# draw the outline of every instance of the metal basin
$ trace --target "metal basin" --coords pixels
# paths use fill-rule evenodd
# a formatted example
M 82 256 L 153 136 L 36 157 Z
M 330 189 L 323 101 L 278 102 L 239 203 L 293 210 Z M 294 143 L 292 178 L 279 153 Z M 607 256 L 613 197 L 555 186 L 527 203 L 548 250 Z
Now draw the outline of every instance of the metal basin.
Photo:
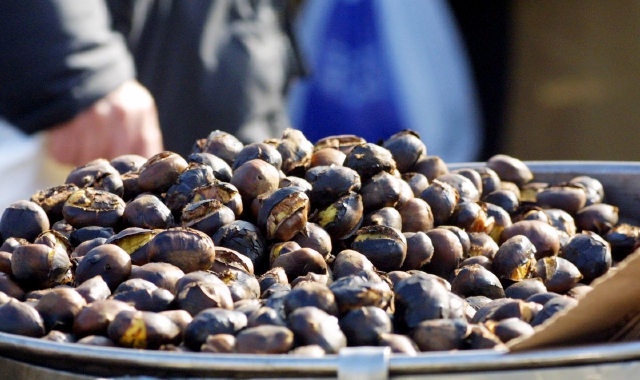
M 514 378 L 523 379 L 584 377 L 608 378 L 630 376 L 640 370 L 640 342 L 586 346 L 559 349 L 539 350 L 513 354 L 504 351 L 484 350 L 458 352 L 422 353 L 413 357 L 391 354 L 387 348 L 373 347 L 345 348 L 337 355 L 328 355 L 322 358 L 308 358 L 283 355 L 219 355 L 204 353 L 184 353 L 84 346 L 51 342 L 25 337 L 0 333 L 0 368 L 14 368 L 13 378 L 66 379 L 78 379 L 99 377 L 190 378 L 284 378 L 397 379 L 487 379 Z M 640 163 L 602 162 L 526 162 L 534 173 L 536 181 L 552 182 L 565 181 L 579 175 L 588 175 L 601 180 L 605 189 L 605 202 L 618 206 L 625 221 L 637 224 L 640 220 Z M 454 168 L 482 165 L 478 163 L 449 165 Z

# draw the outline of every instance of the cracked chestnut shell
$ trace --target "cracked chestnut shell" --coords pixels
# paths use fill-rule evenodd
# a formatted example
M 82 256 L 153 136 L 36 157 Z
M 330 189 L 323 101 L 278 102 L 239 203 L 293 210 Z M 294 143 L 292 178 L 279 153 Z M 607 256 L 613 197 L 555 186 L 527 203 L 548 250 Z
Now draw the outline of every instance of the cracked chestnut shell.
M 237 188 L 232 184 L 225 182 L 215 181 L 213 183 L 199 187 L 193 190 L 192 196 L 190 200 L 191 203 L 209 199 L 215 199 L 219 201 L 224 205 L 230 208 L 238 218 L 243 212 L 243 205 L 242 198 Z
M 466 177 L 462 175 L 451 172 L 446 174 L 441 175 L 436 178 L 438 181 L 446 183 L 453 187 L 457 192 L 459 197 L 458 202 L 478 202 L 480 199 L 480 192 L 473 183 L 473 182 Z
M 400 269 L 405 259 L 407 250 L 407 244 L 406 239 L 400 231 L 391 227 L 380 225 L 374 225 L 360 228 L 356 233 L 350 248 L 361 253 L 369 259 L 376 268 L 382 271 L 387 272 Z
M 122 197 L 124 193 L 123 181 L 119 172 L 112 166 L 108 160 L 102 158 L 98 158 L 82 166 L 75 168 L 70 172 L 65 181 L 66 184 L 72 184 L 82 188 L 90 187 L 110 192 Z
M 257 219 L 258 226 L 264 232 L 264 236 L 269 240 L 288 241 L 305 228 L 307 222 L 309 207 L 309 198 L 306 194 L 303 189 L 296 187 L 285 187 L 272 192 L 267 198 L 263 200 Z
M 210 236 L 212 236 L 221 227 L 235 221 L 235 215 L 231 209 L 225 206 L 217 200 L 212 199 L 189 203 L 183 208 L 181 221 L 183 227 L 189 227 L 201 231 Z
M 312 143 L 307 139 L 301 131 L 290 128 L 286 128 L 280 140 L 270 140 L 266 142 L 273 144 L 281 155 L 282 159 L 282 171 L 287 175 L 301 175 L 309 167 L 314 148 Z
M 325 208 L 318 211 L 316 215 L 312 218 L 312 222 L 316 223 L 326 230 L 334 239 L 341 240 L 352 236 L 361 224 L 363 219 L 363 209 L 362 197 L 356 193 L 351 193 L 343 196 Z
M 249 258 L 253 264 L 256 273 L 263 273 L 266 269 L 268 265 L 268 258 L 265 239 L 255 224 L 241 220 L 237 220 L 220 228 L 213 236 L 214 245 L 232 249 Z
M 131 263 L 134 265 L 143 265 L 149 262 L 148 253 L 148 248 L 147 243 L 157 235 L 160 230 L 156 230 L 134 227 L 129 227 L 110 237 L 104 242 L 106 243 L 116 245 L 124 250 L 131 258 Z
M 73 184 L 67 184 L 63 185 L 48 188 L 47 189 L 38 191 L 31 196 L 30 200 L 43 208 L 51 223 L 61 220 L 63 218 L 62 209 L 66 201 L 75 191 L 79 190 L 79 187 Z
M 521 220 L 504 229 L 500 237 L 499 244 L 503 243 L 510 238 L 516 235 L 525 235 L 536 248 L 535 257 L 537 259 L 544 257 L 556 255 L 560 249 L 560 243 L 558 230 L 549 224 L 545 222 L 537 220 Z
M 123 310 L 117 314 L 108 327 L 108 337 L 122 347 L 149 349 L 157 349 L 164 344 L 179 344 L 181 336 L 179 327 L 167 317 L 158 313 L 143 311 L 135 311 Z
M 179 216 L 182 210 L 192 197 L 193 190 L 198 187 L 206 185 L 213 182 L 215 180 L 211 167 L 204 164 L 194 163 L 190 163 L 186 169 L 182 172 L 180 174 L 176 180 L 166 192 L 165 203 L 174 214 Z
M 140 168 L 138 176 L 138 182 L 142 191 L 147 191 L 159 194 L 166 192 L 176 181 L 182 172 L 186 170 L 188 166 L 187 162 L 183 157 L 176 153 L 168 151 L 164 151 L 157 154 L 148 159 L 146 163 Z
M 179 268 L 186 273 L 199 270 L 205 270 L 209 269 L 215 258 L 215 251 L 212 239 L 207 235 L 200 231 L 186 227 L 178 227 L 169 229 L 159 232 L 147 245 L 149 262 L 164 262 L 172 264 Z
M 561 257 L 552 256 L 554 257 L 545 257 L 537 262 L 532 275 L 542 279 L 548 291 L 559 293 L 564 293 L 568 291 L 577 283 L 581 280 L 583 276 L 575 265 L 569 261 Z
M 108 192 L 91 188 L 87 188 L 76 191 L 68 198 L 63 207 L 63 211 L 64 219 L 75 228 L 94 226 L 107 227 L 114 227 L 120 223 L 125 207 L 125 203 L 119 196 Z
M 314 145 L 314 152 L 324 148 L 332 148 L 337 149 L 346 154 L 352 150 L 354 146 L 366 143 L 365 139 L 356 135 L 350 134 L 345 134 L 341 135 L 335 135 L 324 137 L 317 141 Z
M 535 255 L 536 249 L 532 242 L 525 235 L 516 235 L 503 242 L 494 257 L 492 265 L 492 270 L 497 277 L 502 280 L 519 281 L 531 277 L 533 269 L 536 263 Z
M 42 244 L 28 244 L 16 248 L 11 257 L 11 267 L 13 275 L 18 282 L 28 289 L 44 289 L 51 288 L 64 282 L 68 272 L 71 267 L 71 263 L 67 254 L 61 251 Z

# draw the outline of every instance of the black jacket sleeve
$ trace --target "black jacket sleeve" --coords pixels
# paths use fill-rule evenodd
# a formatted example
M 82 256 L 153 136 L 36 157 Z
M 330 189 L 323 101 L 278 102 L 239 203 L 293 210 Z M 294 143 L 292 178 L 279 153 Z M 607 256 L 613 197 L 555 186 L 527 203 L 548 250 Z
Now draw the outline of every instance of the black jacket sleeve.
M 32 133 L 70 119 L 129 79 L 134 77 L 134 65 L 121 35 L 112 31 L 109 16 L 104 0 L 22 0 L 18 1 L 0 1 L 0 115 L 27 133 Z

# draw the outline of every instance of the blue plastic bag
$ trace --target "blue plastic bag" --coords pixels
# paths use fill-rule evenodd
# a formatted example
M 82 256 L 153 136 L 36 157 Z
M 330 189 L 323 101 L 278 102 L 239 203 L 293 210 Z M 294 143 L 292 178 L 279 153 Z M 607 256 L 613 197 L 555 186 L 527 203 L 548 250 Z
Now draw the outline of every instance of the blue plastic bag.
M 307 0 L 298 22 L 296 30 L 304 56 L 310 67 L 311 75 L 293 86 L 289 98 L 289 113 L 293 126 L 303 131 L 312 142 L 326 136 L 338 134 L 355 134 L 375 143 L 403 129 L 412 129 L 420 134 L 430 155 L 438 155 L 448 162 L 472 161 L 476 159 L 481 145 L 481 130 L 478 106 L 471 71 L 453 15 L 444 0 Z
M 379 28 L 371 1 L 339 1 L 334 3 L 323 33 L 324 39 L 318 42 L 323 53 L 317 60 L 314 71 L 309 83 L 308 102 L 310 106 L 305 108 L 303 117 L 305 135 L 312 141 L 334 134 L 353 132 L 369 141 L 375 142 L 379 139 L 390 135 L 403 128 L 395 101 L 392 74 L 385 56 Z

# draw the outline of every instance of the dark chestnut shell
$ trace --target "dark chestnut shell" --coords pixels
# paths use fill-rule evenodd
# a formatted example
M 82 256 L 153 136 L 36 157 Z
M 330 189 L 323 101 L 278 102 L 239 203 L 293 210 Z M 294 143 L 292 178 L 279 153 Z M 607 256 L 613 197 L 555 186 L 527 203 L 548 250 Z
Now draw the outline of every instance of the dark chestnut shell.
M 64 218 L 68 223 L 77 228 L 92 226 L 111 227 L 115 227 L 120 221 L 125 209 L 125 203 L 120 197 L 112 193 L 91 188 L 87 188 L 76 191 L 68 198 L 63 207 L 63 212 Z
M 199 270 L 207 270 L 212 264 L 215 258 L 215 251 L 212 239 L 207 235 L 200 231 L 185 227 L 179 227 L 165 230 L 157 234 L 148 244 L 148 253 L 149 261 L 166 262 L 176 266 L 186 273 Z

